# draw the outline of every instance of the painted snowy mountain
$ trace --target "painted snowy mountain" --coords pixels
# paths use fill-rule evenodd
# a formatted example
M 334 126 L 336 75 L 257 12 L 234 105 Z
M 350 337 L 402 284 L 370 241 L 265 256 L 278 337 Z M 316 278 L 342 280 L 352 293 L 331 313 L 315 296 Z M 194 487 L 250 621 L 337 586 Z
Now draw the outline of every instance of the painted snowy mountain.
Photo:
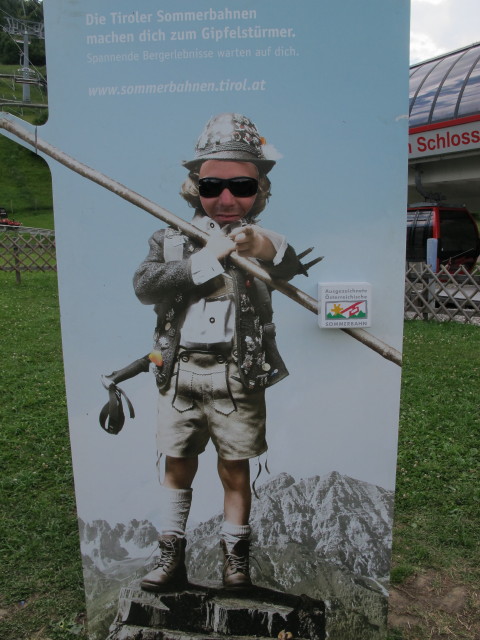
M 253 501 L 251 521 L 255 554 L 268 551 L 270 557 L 282 555 L 282 550 L 297 548 L 300 554 L 307 553 L 316 559 L 348 570 L 354 574 L 381 579 L 388 575 L 393 493 L 374 485 L 344 476 L 335 471 L 323 476 L 317 476 L 297 481 L 290 474 L 282 473 L 258 488 L 258 499 Z M 154 549 L 158 533 L 149 521 L 132 520 L 127 524 L 118 523 L 113 526 L 101 519 L 89 523 L 80 522 L 80 532 L 82 553 L 89 566 L 108 573 L 115 565 L 146 557 Z M 202 554 L 218 547 L 218 535 L 222 517 L 220 513 L 188 532 L 190 564 L 196 574 L 195 566 L 204 564 Z
M 90 523 L 84 523 L 80 518 L 79 523 L 81 550 L 84 559 L 88 558 L 90 567 L 94 567 L 103 572 L 113 569 L 116 564 L 139 558 L 145 557 L 145 550 L 155 547 L 158 538 L 158 534 L 155 528 L 149 521 L 132 519 L 127 525 L 118 522 L 114 527 L 104 520 L 96 520 Z
M 393 493 L 376 486 L 333 472 L 325 476 L 317 476 L 296 482 L 293 477 L 284 472 L 258 489 L 258 499 L 253 502 L 251 521 L 253 536 L 252 548 L 261 570 L 252 569 L 256 580 L 265 586 L 290 590 L 296 585 L 309 583 L 308 575 L 318 580 L 318 565 L 329 565 L 359 576 L 383 581 L 388 576 L 390 561 L 390 545 Z M 222 519 L 219 515 L 200 525 L 189 535 L 189 573 L 196 580 L 207 580 L 209 575 L 218 577 L 218 534 Z
M 391 522 L 393 505 L 393 493 L 374 485 L 333 472 L 298 481 L 283 472 L 257 489 L 258 498 L 253 501 L 251 519 L 252 533 L 252 578 L 257 585 L 295 594 L 305 594 L 339 603 L 336 622 L 340 629 L 358 629 L 357 639 L 363 639 L 362 629 L 382 628 L 386 618 L 386 594 L 384 583 L 389 571 Z M 142 576 L 156 551 L 157 531 L 148 520 L 131 520 L 128 524 L 118 523 L 113 526 L 102 519 L 89 523 L 79 522 L 90 630 L 97 629 L 91 637 L 99 640 L 105 637 L 108 626 L 115 615 L 119 590 L 133 579 Z M 206 585 L 219 585 L 221 578 L 221 556 L 218 539 L 223 515 L 219 514 L 188 531 L 187 561 L 189 580 Z

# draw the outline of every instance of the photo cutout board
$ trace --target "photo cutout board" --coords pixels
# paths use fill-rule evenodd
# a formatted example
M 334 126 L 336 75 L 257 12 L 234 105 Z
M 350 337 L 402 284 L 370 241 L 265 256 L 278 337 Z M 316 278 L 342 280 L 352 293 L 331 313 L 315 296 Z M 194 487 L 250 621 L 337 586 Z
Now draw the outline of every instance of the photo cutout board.
M 44 5 L 50 117 L 45 125 L 33 128 L 8 115 L 2 132 L 46 157 L 52 172 L 63 346 L 74 473 L 90 639 L 140 637 L 143 628 L 173 637 L 217 633 L 229 639 L 244 635 L 367 640 L 385 638 L 401 368 L 407 149 L 408 3 L 398 0 L 332 2 L 307 0 L 132 2 L 105 3 L 51 0 Z M 152 591 L 142 587 L 142 580 L 156 565 L 159 538 L 172 531 L 170 489 L 191 495 L 188 518 L 175 542 L 180 564 L 185 561 L 189 581 Z M 251 586 L 223 584 L 225 518 L 240 541 L 249 533 Z

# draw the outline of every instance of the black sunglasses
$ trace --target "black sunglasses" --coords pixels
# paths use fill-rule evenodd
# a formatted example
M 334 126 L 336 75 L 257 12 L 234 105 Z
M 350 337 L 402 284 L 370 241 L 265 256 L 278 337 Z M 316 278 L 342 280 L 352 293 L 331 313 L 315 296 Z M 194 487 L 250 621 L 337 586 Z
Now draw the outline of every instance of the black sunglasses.
M 199 178 L 199 193 L 201 197 L 208 198 L 214 198 L 219 196 L 226 187 L 233 196 L 241 198 L 246 197 L 250 197 L 256 194 L 258 190 L 258 180 L 248 177 L 237 177 L 229 179 L 222 179 L 213 177 Z

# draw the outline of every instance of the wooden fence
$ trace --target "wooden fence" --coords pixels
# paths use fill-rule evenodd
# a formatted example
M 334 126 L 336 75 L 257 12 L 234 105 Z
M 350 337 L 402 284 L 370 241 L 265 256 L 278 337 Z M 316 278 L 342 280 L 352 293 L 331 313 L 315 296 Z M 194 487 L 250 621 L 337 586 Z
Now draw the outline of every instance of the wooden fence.
M 480 324 L 480 265 L 471 274 L 463 268 L 451 274 L 444 266 L 439 273 L 435 273 L 426 265 L 422 263 L 411 265 L 407 265 L 405 283 L 405 318 L 444 321 L 457 321 L 465 323 Z M 10 227 L 0 224 L 0 271 L 15 271 L 17 282 L 20 282 L 22 271 L 56 271 L 55 235 L 54 231 L 42 229 Z
M 438 273 L 434 273 L 428 266 L 422 263 L 407 266 L 405 284 L 405 318 L 444 321 L 454 321 L 473 324 L 480 324 L 480 268 L 479 264 L 470 274 L 463 266 L 454 273 L 450 273 L 446 267 L 442 267 Z
M 15 271 L 17 283 L 21 281 L 21 272 L 34 271 L 56 271 L 55 233 L 51 230 L 0 225 L 0 271 Z

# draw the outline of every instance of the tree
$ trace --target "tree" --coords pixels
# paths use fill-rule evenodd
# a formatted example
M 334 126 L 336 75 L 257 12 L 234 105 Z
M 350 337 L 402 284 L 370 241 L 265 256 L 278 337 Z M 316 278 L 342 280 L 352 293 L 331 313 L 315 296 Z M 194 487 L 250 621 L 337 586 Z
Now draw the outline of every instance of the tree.
M 0 64 L 15 64 L 22 65 L 21 58 L 22 46 L 15 42 L 12 36 L 3 31 L 3 27 L 7 24 L 7 17 L 10 17 L 35 22 L 43 22 L 43 3 L 39 0 L 0 0 Z M 45 49 L 43 40 L 32 38 L 29 50 L 31 63 L 35 66 L 40 66 L 45 65 Z

